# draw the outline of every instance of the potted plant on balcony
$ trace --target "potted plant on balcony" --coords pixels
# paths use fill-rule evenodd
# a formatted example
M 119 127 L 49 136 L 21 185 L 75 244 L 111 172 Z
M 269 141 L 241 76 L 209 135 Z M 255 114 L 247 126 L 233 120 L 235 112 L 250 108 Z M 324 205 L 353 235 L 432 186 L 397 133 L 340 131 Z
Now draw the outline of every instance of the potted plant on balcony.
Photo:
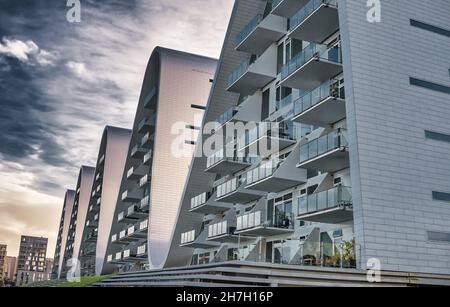
M 355 244 L 356 243 L 354 239 L 351 241 L 343 241 L 342 246 L 342 256 L 343 266 L 346 267 L 352 268 L 356 266 Z

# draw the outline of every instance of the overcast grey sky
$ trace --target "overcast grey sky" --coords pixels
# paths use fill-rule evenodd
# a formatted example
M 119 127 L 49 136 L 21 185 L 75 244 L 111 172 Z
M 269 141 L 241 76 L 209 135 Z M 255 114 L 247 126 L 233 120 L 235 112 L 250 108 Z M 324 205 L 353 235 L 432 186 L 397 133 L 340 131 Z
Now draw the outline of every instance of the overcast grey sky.
M 146 64 L 154 47 L 161 46 L 218 58 L 234 0 L 81 0 L 81 23 L 75 24 L 68 23 L 66 19 L 66 0 L 1 0 L 0 6 L 0 243 L 8 244 L 8 255 L 17 256 L 20 234 L 49 237 L 48 255 L 53 258 L 54 248 L 65 189 L 75 187 L 80 164 L 95 165 L 101 134 L 105 124 L 131 128 Z

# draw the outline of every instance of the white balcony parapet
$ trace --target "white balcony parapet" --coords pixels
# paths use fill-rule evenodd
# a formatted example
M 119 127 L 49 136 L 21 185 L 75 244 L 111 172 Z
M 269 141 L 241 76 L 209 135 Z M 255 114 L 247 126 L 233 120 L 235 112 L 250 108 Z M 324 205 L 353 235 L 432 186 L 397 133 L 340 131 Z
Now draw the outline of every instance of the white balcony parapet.
M 190 243 L 194 241 L 195 241 L 195 230 L 192 230 L 181 234 L 181 242 L 182 246 L 184 244 Z
M 147 246 L 148 245 L 144 244 L 137 247 L 137 254 L 138 256 L 143 255 L 147 252 L 146 251 Z
M 208 226 L 208 238 L 211 238 L 227 234 L 229 233 L 227 220 L 221 222 L 213 224 Z

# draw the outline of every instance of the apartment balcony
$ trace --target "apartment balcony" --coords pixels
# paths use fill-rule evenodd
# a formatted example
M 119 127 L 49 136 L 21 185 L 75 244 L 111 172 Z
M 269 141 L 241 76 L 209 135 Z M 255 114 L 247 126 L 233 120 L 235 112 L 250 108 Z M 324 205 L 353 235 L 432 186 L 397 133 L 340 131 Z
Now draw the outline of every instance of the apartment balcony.
M 238 93 L 242 96 L 246 96 L 251 95 L 275 79 L 277 75 L 276 57 L 277 47 L 270 47 L 262 56 L 256 59 L 252 59 L 244 62 L 237 67 L 228 77 L 228 86 L 227 91 Z
M 139 183 L 139 187 L 142 188 L 145 186 L 150 184 L 151 182 L 150 175 L 148 174 L 146 174 L 140 178 Z
M 124 239 L 126 236 L 126 230 L 124 230 L 119 233 L 120 234 L 115 234 L 111 236 L 111 242 L 112 244 L 121 245 L 128 245 L 129 243 L 130 242 L 126 242 Z
M 136 145 L 132 148 L 131 153 L 131 158 L 136 159 L 143 159 L 143 158 L 149 151 L 148 149 L 140 147 L 139 145 Z
M 301 40 L 311 42 L 322 42 L 333 34 L 339 30 L 339 20 L 337 4 L 338 0 L 310 0 L 307 4 L 300 9 L 296 14 L 289 19 L 289 36 Z
M 122 202 L 128 203 L 132 203 L 137 202 L 141 200 L 143 196 L 142 195 L 142 191 L 138 189 L 136 190 L 127 190 L 122 193 L 121 198 Z
M 149 173 L 149 167 L 148 167 L 144 165 L 141 165 L 137 167 L 132 166 L 127 172 L 127 179 L 130 180 L 135 181 L 140 179 L 141 178 L 145 175 Z
M 232 179 L 217 186 L 217 196 L 216 201 L 233 204 L 237 203 L 244 204 L 259 199 L 266 194 L 265 192 L 247 189 L 245 187 L 245 177 L 236 177 Z
M 210 214 L 218 214 L 231 209 L 233 205 L 228 203 L 220 202 L 216 200 L 216 193 L 209 193 L 205 192 L 191 199 L 191 207 L 190 212 L 198 213 L 207 215 Z
M 100 198 L 101 194 L 101 193 L 98 192 L 97 189 L 94 189 L 91 194 L 91 198 L 95 200 L 99 198 Z
M 351 188 L 340 186 L 328 190 L 301 197 L 298 200 L 298 214 L 297 219 L 305 221 L 332 224 L 344 223 L 353 219 L 353 209 Z
M 145 97 L 144 100 L 144 108 L 149 109 L 155 109 L 156 103 L 157 94 L 157 90 L 156 86 L 154 87 L 153 87 Z
M 136 246 L 135 248 L 127 249 L 123 251 L 122 256 L 122 261 L 125 262 L 134 262 L 139 260 L 142 259 L 142 255 L 141 257 L 138 257 L 137 250 Z
M 297 167 L 300 168 L 332 173 L 348 168 L 350 164 L 349 161 L 349 157 L 347 135 L 346 130 L 342 129 L 338 129 L 326 135 L 320 137 L 300 146 L 300 161 Z
M 96 220 L 87 220 L 86 225 L 87 228 L 97 228 L 99 224 L 98 223 L 98 217 L 97 218 Z M 96 215 L 97 217 L 98 215 L 97 213 Z
M 346 117 L 345 94 L 343 85 L 343 79 L 339 80 L 332 79 L 327 81 L 319 87 L 303 95 L 294 101 L 294 114 L 293 121 L 316 126 L 328 127 Z
M 139 210 L 148 214 L 149 213 L 150 205 L 150 195 L 148 195 L 146 196 L 140 200 L 139 205 Z
M 265 50 L 284 36 L 287 32 L 287 19 L 280 16 L 268 14 L 265 18 L 262 14 L 258 14 L 246 25 L 236 37 L 235 44 L 236 42 L 236 50 L 258 55 L 262 54 Z
M 247 157 L 237 157 L 233 149 L 229 150 L 231 156 L 229 157 L 226 156 L 228 149 L 224 149 L 219 151 L 213 155 L 207 158 L 207 166 L 204 172 L 206 172 L 224 175 L 227 174 L 232 174 L 244 169 L 250 166 L 254 163 L 254 159 Z
M 124 211 L 119 213 L 118 216 L 118 222 L 121 223 L 130 223 L 135 222 L 140 219 L 149 215 L 148 214 L 147 212 L 141 211 L 140 206 L 134 204 L 130 206 Z
M 281 160 L 279 159 L 273 159 L 267 162 L 263 162 L 257 167 L 251 170 L 246 173 L 246 182 L 247 184 L 245 188 L 255 190 L 262 191 L 270 193 L 279 192 L 304 183 L 307 181 L 307 171 L 302 169 L 297 169 L 296 166 L 299 151 L 295 150 L 286 158 Z
M 207 241 L 207 233 L 206 231 L 202 231 L 199 236 L 196 236 L 196 231 L 194 230 L 190 230 L 192 231 L 185 232 L 181 234 L 180 247 L 197 248 L 208 248 L 219 247 L 221 243 L 217 242 Z
M 226 220 L 221 222 L 208 225 L 208 236 L 207 240 L 223 243 L 237 243 L 238 239 L 238 236 L 235 236 L 234 233 L 236 227 L 228 226 L 228 221 Z
M 147 242 L 145 242 L 145 243 L 137 247 L 136 252 L 136 257 L 140 259 L 146 259 L 148 254 L 147 251 Z
M 339 46 L 335 45 L 330 47 L 326 45 L 320 45 L 312 43 L 290 60 L 287 64 L 283 66 L 281 74 L 281 84 L 282 86 L 300 89 L 304 91 L 310 91 L 315 88 L 318 87 L 326 81 L 331 79 L 343 71 L 342 65 L 341 50 Z
M 103 164 L 105 160 L 105 154 L 103 154 L 99 159 L 98 163 L 100 167 L 102 164 L 103 166 Z
M 103 174 L 100 172 L 96 174 L 95 178 L 95 182 L 100 182 L 103 178 Z
M 147 166 L 150 166 L 152 161 L 153 155 L 152 151 L 150 149 L 143 157 L 143 164 Z
M 148 132 L 142 137 L 140 146 L 147 149 L 148 152 L 148 148 L 149 150 L 151 146 L 155 136 L 154 133 Z
M 292 215 L 287 213 L 285 215 L 276 217 L 275 220 L 268 220 L 265 216 L 264 211 L 255 211 L 237 217 L 237 225 L 235 233 L 236 234 L 247 236 L 258 237 L 262 236 L 263 237 L 279 235 L 289 234 L 294 232 L 294 219 Z
M 137 128 L 137 132 L 141 134 L 148 132 L 151 129 L 155 127 L 156 121 L 156 114 L 154 114 L 147 118 L 144 118 L 138 123 Z
M 96 254 L 96 247 L 97 246 L 93 245 L 86 248 L 81 252 L 82 258 L 94 257 Z
M 304 5 L 308 3 L 309 0 L 273 0 L 272 3 L 272 10 L 271 14 L 272 14 L 288 18 L 292 16 L 294 13 L 299 11 Z
M 128 228 L 127 233 L 127 237 L 134 240 L 139 240 L 147 238 L 148 223 L 148 219 L 145 220 L 140 222 Z
M 90 242 L 90 243 L 98 241 L 97 240 L 97 231 L 91 231 L 93 232 L 88 233 L 85 239 L 86 242 Z
M 262 122 L 238 137 L 237 144 L 237 149 L 240 154 L 254 156 L 266 157 L 278 152 L 297 143 L 294 133 L 294 126 L 291 121 L 279 122 L 281 123 L 273 122 Z

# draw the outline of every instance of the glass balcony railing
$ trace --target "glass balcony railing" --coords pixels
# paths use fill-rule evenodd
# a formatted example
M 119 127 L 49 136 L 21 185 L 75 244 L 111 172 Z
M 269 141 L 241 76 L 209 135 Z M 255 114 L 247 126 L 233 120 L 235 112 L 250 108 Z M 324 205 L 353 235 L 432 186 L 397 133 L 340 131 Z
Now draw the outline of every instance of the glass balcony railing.
M 240 45 L 244 40 L 252 31 L 256 29 L 256 28 L 263 19 L 263 15 L 262 14 L 258 14 L 250 20 L 250 21 L 240 32 L 236 37 L 235 40 L 236 46 Z
M 237 141 L 239 150 L 247 146 L 261 138 L 266 136 L 287 140 L 296 140 L 295 132 L 294 123 L 290 121 L 279 122 L 262 122 L 239 137 Z
M 339 0 L 311 0 L 293 16 L 289 19 L 289 29 L 290 31 L 297 27 L 300 24 L 307 18 L 318 8 L 323 4 L 337 6 L 337 1 Z
M 235 83 L 239 78 L 241 78 L 244 73 L 247 72 L 248 69 L 250 65 L 250 61 L 247 60 L 242 63 L 229 75 L 228 80 L 228 87 L 229 87 Z
M 198 207 L 206 203 L 206 202 L 209 198 L 209 193 L 205 192 L 195 197 L 191 198 L 191 209 L 197 208 Z
M 254 169 L 247 172 L 246 175 L 246 181 L 248 185 L 260 181 L 273 175 L 273 174 L 283 162 L 285 160 L 279 159 L 273 159 L 268 162 L 262 164 L 258 167 Z
M 212 224 L 208 226 L 208 238 L 212 238 L 220 236 L 227 234 L 232 234 L 232 229 L 230 228 L 228 228 L 228 224 L 226 220 L 221 222 Z
M 148 245 L 144 244 L 137 247 L 137 256 L 144 255 L 146 252 L 146 246 Z
M 281 76 L 281 80 L 285 79 L 313 58 L 318 57 L 321 59 L 337 63 L 342 63 L 340 47 L 336 46 L 330 48 L 326 45 L 322 45 L 313 43 L 311 43 L 285 65 L 282 67 Z
M 298 198 L 298 209 L 299 215 L 302 215 L 314 212 L 316 212 L 337 207 L 338 206 L 352 203 L 352 198 L 351 187 L 346 187 L 340 186 L 321 192 Z
M 277 111 L 282 109 L 287 106 L 292 104 L 292 95 L 290 95 L 285 97 L 279 101 L 276 102 L 276 109 Z
M 217 198 L 223 197 L 224 196 L 230 194 L 238 189 L 243 182 L 244 182 L 243 177 L 236 177 L 224 183 L 217 186 Z
M 280 3 L 284 1 L 285 0 L 272 0 L 272 8 L 276 8 Z
M 220 150 L 213 155 L 209 157 L 207 157 L 207 168 L 209 168 L 214 165 L 219 163 L 220 162 L 224 161 L 240 163 L 253 163 L 254 159 L 249 157 L 240 157 L 236 156 L 236 152 L 233 157 L 226 157 L 223 150 Z
M 149 177 L 147 173 L 146 175 L 143 176 L 140 180 L 139 186 L 142 188 L 142 187 L 148 183 L 150 183 Z
M 146 208 L 149 207 L 150 203 L 150 195 L 148 195 L 144 197 L 140 202 L 140 209 Z
M 322 155 L 333 150 L 348 146 L 347 135 L 346 130 L 342 129 L 337 130 L 332 132 L 301 146 L 300 149 L 300 163 L 307 161 Z
M 152 157 L 152 152 L 151 150 L 145 154 L 143 159 L 143 163 L 146 164 L 147 164 L 147 163 Z
M 237 231 L 244 230 L 253 228 L 261 226 L 284 229 L 294 229 L 294 218 L 292 212 L 282 212 L 276 215 L 275 215 L 274 219 L 269 220 L 265 218 L 265 214 L 261 211 L 256 211 L 245 214 L 237 217 Z
M 221 115 L 219 117 L 216 121 L 218 123 L 218 127 L 220 127 L 224 125 L 232 119 L 238 112 L 238 107 L 232 107 L 226 111 Z
M 185 244 L 190 243 L 194 241 L 195 241 L 195 230 L 193 230 L 181 234 L 181 244 Z
M 336 98 L 345 99 L 344 86 L 340 87 L 342 80 L 331 79 L 327 81 L 320 86 L 313 90 L 304 94 L 300 97 L 294 101 L 294 115 L 297 115 L 311 108 L 320 102 L 330 97 Z

